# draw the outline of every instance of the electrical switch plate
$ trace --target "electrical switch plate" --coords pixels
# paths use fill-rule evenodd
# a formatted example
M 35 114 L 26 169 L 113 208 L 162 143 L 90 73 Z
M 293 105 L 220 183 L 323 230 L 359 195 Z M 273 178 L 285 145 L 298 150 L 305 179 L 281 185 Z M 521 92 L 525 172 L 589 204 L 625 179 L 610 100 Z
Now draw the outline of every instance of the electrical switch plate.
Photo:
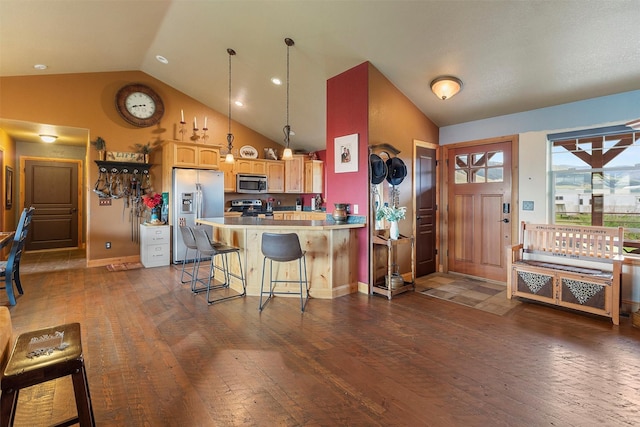
M 107 249 L 111 249 L 111 242 L 105 242 L 105 248 Z
M 525 211 L 533 211 L 534 209 L 534 202 L 532 201 L 523 201 L 522 209 Z
M 359 208 L 358 204 L 354 204 L 353 207 L 354 214 L 358 214 L 359 212 Z
M 99 206 L 111 206 L 112 204 L 112 200 L 109 198 L 100 198 L 99 201 Z

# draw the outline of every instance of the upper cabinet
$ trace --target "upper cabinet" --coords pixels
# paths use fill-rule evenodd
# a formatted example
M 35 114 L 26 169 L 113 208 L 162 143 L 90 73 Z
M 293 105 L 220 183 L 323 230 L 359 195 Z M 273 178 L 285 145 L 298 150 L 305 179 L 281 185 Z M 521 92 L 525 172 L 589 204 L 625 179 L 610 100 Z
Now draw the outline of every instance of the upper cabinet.
M 304 160 L 306 156 L 302 155 L 294 155 L 292 160 L 284 160 L 285 166 L 285 193 L 302 193 L 304 189 Z
M 266 164 L 265 160 L 261 160 L 247 159 L 240 158 L 236 159 L 235 166 L 235 173 L 256 174 L 266 174 Z
M 304 193 L 316 193 L 318 194 L 323 193 L 324 188 L 324 162 L 317 160 L 304 161 Z
M 266 167 L 267 183 L 269 193 L 284 193 L 285 173 L 285 166 L 282 161 L 272 160 L 266 160 L 265 163 Z
M 175 142 L 169 142 L 162 145 L 163 155 L 163 164 L 171 165 L 173 167 L 191 167 L 213 169 L 217 169 L 219 165 L 220 155 L 218 146 L 214 146 L 202 144 Z

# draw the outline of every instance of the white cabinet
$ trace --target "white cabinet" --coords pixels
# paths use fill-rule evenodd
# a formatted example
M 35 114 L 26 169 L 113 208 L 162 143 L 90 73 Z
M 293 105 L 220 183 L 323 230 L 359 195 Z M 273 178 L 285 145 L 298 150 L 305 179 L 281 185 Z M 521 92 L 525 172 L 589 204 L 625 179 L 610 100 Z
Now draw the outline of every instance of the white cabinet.
M 141 263 L 147 268 L 161 266 L 168 266 L 170 259 L 170 227 L 167 225 L 152 225 L 140 224 L 140 253 Z

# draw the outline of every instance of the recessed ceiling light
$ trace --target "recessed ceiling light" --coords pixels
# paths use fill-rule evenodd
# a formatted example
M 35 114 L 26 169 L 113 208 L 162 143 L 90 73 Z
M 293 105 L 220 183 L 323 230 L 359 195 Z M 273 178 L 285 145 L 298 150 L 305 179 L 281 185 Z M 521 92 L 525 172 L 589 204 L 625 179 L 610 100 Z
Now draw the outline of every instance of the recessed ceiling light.
M 277 77 L 273 77 L 271 80 L 272 83 L 276 85 L 282 85 L 282 81 L 278 78 Z
M 243 102 L 242 102 L 238 100 L 234 102 L 236 106 L 241 107 L 244 105 Z
M 156 59 L 160 62 L 164 64 L 168 64 L 169 63 L 168 59 L 161 55 L 156 55 Z
M 40 70 L 44 70 L 48 68 L 47 65 L 43 64 L 36 64 L 32 67 L 34 67 L 34 69 Z
M 51 143 L 55 142 L 58 137 L 54 135 L 49 135 L 41 134 L 39 135 L 42 141 L 46 143 Z

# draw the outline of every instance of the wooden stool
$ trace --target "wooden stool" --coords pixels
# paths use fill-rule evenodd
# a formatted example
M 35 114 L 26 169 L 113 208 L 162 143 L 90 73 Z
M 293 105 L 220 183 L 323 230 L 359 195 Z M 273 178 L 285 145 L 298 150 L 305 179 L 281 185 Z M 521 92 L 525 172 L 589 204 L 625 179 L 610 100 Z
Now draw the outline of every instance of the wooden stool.
M 0 400 L 0 423 L 2 427 L 13 426 L 18 399 L 19 391 L 24 388 L 66 376 L 71 375 L 72 379 L 78 416 L 62 422 L 56 426 L 67 426 L 77 423 L 82 427 L 87 426 L 95 426 L 91 401 L 82 351 L 80 327 L 80 323 L 72 323 L 20 334 L 16 340 L 1 381 L 2 394 Z M 31 339 L 55 334 L 57 332 L 64 332 L 62 343 L 68 346 L 62 350 L 53 349 L 51 353 L 29 358 L 27 355 Z

